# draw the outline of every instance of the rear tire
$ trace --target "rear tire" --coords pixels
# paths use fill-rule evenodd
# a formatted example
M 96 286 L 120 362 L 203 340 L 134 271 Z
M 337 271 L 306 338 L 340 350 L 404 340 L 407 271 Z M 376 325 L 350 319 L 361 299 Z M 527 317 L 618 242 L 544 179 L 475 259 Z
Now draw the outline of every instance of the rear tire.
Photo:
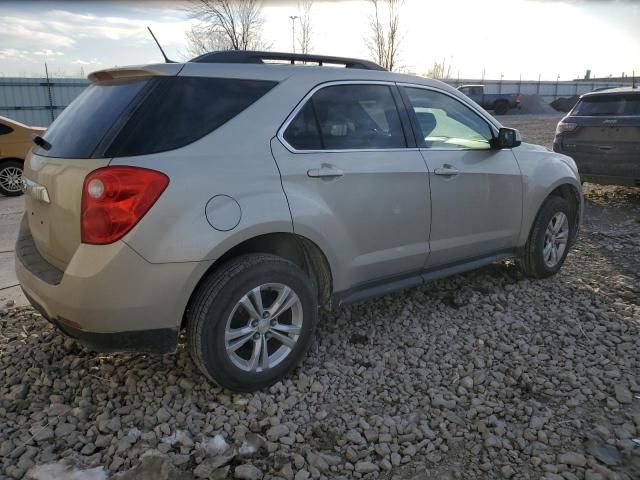
M 192 357 L 204 374 L 221 386 L 238 391 L 248 392 L 268 387 L 281 379 L 299 364 L 312 342 L 318 315 L 318 303 L 312 281 L 297 265 L 281 257 L 265 254 L 251 254 L 235 258 L 222 265 L 205 279 L 196 292 L 188 313 L 187 323 L 188 341 Z
M 530 233 L 523 255 L 518 260 L 518 265 L 524 274 L 533 278 L 545 278 L 556 274 L 562 266 L 569 251 L 574 234 L 576 212 L 567 200 L 557 196 L 551 196 L 543 204 L 539 211 Z
M 500 101 L 495 103 L 494 108 L 494 112 L 498 115 L 504 115 L 508 112 L 509 108 L 509 107 L 508 103 Z
M 4 161 L 0 161 L 0 194 L 7 196 L 18 196 L 23 194 L 22 188 L 22 184 L 23 162 L 16 160 L 8 160 Z

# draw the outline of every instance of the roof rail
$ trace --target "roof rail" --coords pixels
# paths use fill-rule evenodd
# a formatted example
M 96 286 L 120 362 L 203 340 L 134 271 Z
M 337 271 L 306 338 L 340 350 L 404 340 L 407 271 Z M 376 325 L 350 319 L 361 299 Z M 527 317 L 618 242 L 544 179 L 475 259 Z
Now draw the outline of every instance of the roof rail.
M 264 61 L 285 61 L 290 62 L 293 66 L 297 62 L 303 62 L 318 63 L 319 67 L 325 64 L 332 64 L 343 65 L 348 68 L 371 70 L 386 71 L 383 67 L 371 61 L 349 58 L 318 55 L 257 51 L 250 51 L 234 50 L 232 51 L 219 51 L 206 53 L 191 60 L 189 62 L 204 63 L 239 63 L 262 64 L 267 63 Z

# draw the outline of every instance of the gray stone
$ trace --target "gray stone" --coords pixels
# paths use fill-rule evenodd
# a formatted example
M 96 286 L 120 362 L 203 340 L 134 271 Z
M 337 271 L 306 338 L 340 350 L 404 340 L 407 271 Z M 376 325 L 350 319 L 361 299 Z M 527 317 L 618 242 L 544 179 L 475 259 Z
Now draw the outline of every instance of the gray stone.
M 282 437 L 286 436 L 289 432 L 289 428 L 283 424 L 273 426 L 266 431 L 266 436 L 268 440 L 273 441 L 278 441 Z
M 569 465 L 582 467 L 586 465 L 586 458 L 582 454 L 575 452 L 569 452 L 558 455 L 558 463 Z
M 608 444 L 599 440 L 593 439 L 588 441 L 585 445 L 587 452 L 601 462 L 609 466 L 614 466 L 618 465 L 622 462 L 623 456 L 617 447 Z
M 249 480 L 260 480 L 263 476 L 262 472 L 256 467 L 250 464 L 243 464 L 235 467 L 234 472 L 234 478 L 238 479 Z
M 355 471 L 363 474 L 375 472 L 379 471 L 379 467 L 375 464 L 371 462 L 367 461 L 360 461 L 355 464 Z

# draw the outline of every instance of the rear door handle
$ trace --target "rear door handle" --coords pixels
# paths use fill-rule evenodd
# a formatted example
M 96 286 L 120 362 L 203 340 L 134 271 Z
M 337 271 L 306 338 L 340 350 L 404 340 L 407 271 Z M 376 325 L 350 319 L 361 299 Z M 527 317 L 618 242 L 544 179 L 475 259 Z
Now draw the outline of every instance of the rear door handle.
M 454 176 L 458 174 L 459 170 L 448 165 L 444 165 L 443 167 L 434 169 L 434 173 L 437 175 L 446 176 Z
M 608 151 L 613 150 L 613 147 L 611 146 L 599 146 L 599 149 L 603 151 Z
M 344 175 L 343 171 L 337 168 L 324 167 L 319 169 L 310 169 L 307 173 L 309 177 L 316 178 L 321 178 L 319 177 L 327 178 L 331 178 L 340 177 Z

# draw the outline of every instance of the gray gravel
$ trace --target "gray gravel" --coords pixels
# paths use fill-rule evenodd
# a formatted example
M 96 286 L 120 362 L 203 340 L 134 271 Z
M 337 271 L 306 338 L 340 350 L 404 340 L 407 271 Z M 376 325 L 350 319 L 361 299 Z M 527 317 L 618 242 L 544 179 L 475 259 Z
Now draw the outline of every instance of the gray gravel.
M 508 262 L 323 315 L 318 339 L 304 363 L 287 379 L 264 392 L 237 395 L 208 383 L 193 364 L 183 344 L 176 355 L 96 355 L 64 337 L 30 308 L 0 307 L 0 478 L 100 480 L 231 478 L 247 479 L 368 478 L 411 479 L 635 479 L 640 478 L 640 449 L 631 441 L 640 431 L 640 355 L 640 190 L 588 186 L 588 216 L 580 240 L 558 277 L 542 281 L 527 280 Z

